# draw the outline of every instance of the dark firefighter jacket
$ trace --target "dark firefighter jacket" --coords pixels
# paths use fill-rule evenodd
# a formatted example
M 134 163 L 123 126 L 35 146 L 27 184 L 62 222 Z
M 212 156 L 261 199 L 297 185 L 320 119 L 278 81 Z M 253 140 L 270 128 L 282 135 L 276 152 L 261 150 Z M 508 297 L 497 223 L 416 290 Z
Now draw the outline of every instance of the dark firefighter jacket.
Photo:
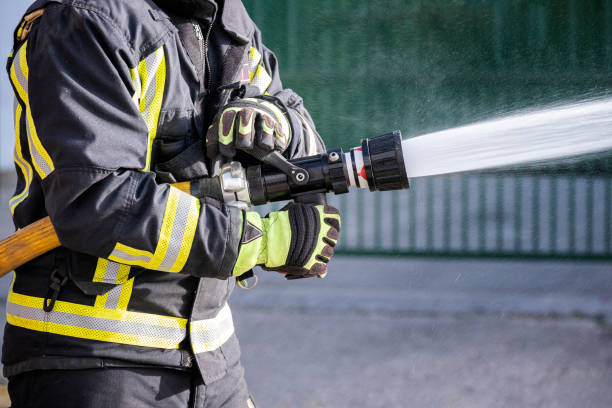
M 239 358 L 239 348 L 227 299 L 233 287 L 232 271 L 239 247 L 242 215 L 239 210 L 207 200 L 201 201 L 163 182 L 206 176 L 215 171 L 206 160 L 202 138 L 215 113 L 229 100 L 228 84 L 249 84 L 276 98 L 290 119 L 294 135 L 285 155 L 293 157 L 317 153 L 324 147 L 299 96 L 281 86 L 276 58 L 262 43 L 260 34 L 239 0 L 198 0 L 208 5 L 195 19 L 171 15 L 150 0 L 40 0 L 31 5 L 15 34 L 15 46 L 7 65 L 15 96 L 15 165 L 19 180 L 10 206 L 17 229 L 49 215 L 63 246 L 18 268 L 9 294 L 2 360 L 6 377 L 34 369 L 153 365 L 179 368 L 198 367 L 206 383 L 221 377 Z

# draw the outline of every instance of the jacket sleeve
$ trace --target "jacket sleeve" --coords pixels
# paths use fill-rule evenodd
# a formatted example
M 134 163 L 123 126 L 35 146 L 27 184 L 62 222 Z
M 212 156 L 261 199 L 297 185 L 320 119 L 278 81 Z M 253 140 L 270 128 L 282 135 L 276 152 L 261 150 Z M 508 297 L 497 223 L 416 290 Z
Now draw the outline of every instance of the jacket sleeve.
M 252 78 L 252 83 L 276 99 L 278 106 L 286 112 L 292 127 L 292 140 L 285 154 L 289 159 L 294 158 L 314 155 L 325 151 L 325 145 L 316 128 L 310 115 L 304 106 L 302 98 L 290 89 L 283 89 L 279 73 L 278 61 L 274 53 L 263 44 L 260 30 L 255 26 L 252 42 L 252 46 L 249 56 L 249 68 Z
M 188 273 L 198 276 L 226 278 L 232 275 L 241 233 L 242 215 L 240 211 L 218 204 L 203 203 L 167 184 L 157 185 L 154 173 L 149 171 L 151 149 L 166 84 L 166 56 L 162 45 L 139 61 L 123 35 L 103 16 L 88 10 L 59 5 L 49 6 L 18 55 L 17 72 L 23 83 L 21 99 L 27 111 L 29 144 L 33 163 L 43 188 L 45 205 L 62 245 L 72 250 L 122 263 L 159 271 Z

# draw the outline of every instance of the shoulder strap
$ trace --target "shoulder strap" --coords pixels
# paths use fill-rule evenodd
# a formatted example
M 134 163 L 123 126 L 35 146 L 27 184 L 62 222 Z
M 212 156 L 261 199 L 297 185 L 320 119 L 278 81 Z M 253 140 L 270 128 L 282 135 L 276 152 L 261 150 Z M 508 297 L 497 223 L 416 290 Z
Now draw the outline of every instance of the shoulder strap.
M 44 14 L 44 8 L 40 8 L 24 16 L 16 31 L 15 37 L 18 42 L 22 42 L 26 40 L 28 36 L 35 21 L 39 18 Z
M 44 13 L 45 7 L 51 3 L 61 3 L 61 0 L 37 0 L 27 9 L 19 24 L 14 31 L 14 43 L 13 52 L 17 49 L 22 42 L 26 40 L 35 21 L 39 19 Z
M 19 24 L 14 30 L 12 51 L 8 57 L 7 66 L 7 70 L 10 70 L 13 61 L 13 57 L 19 48 L 26 40 L 34 24 L 43 14 L 46 6 L 51 3 L 61 3 L 61 0 L 37 0 L 27 9 Z

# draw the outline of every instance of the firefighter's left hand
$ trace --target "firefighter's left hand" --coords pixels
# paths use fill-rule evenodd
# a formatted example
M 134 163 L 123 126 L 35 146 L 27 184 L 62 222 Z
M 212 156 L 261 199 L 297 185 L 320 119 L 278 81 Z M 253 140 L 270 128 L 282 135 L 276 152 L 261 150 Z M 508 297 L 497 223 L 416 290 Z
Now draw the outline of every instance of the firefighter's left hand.
M 271 102 L 260 98 L 246 98 L 235 100 L 226 105 L 217 116 L 208 130 L 206 141 L 208 158 L 215 158 L 219 154 L 232 159 L 238 150 L 249 152 L 256 148 L 265 152 L 275 150 L 282 152 L 287 148 L 291 139 L 291 127 L 287 118 L 281 109 Z
M 245 212 L 241 242 L 237 260 L 234 269 L 234 275 L 238 277 L 258 264 L 267 270 L 280 272 L 291 278 L 319 276 L 324 277 L 327 272 L 327 265 L 334 254 L 334 248 L 338 242 L 341 223 L 340 212 L 334 207 L 327 205 L 316 205 L 296 203 L 290 203 L 283 209 L 273 212 L 262 218 L 255 212 Z

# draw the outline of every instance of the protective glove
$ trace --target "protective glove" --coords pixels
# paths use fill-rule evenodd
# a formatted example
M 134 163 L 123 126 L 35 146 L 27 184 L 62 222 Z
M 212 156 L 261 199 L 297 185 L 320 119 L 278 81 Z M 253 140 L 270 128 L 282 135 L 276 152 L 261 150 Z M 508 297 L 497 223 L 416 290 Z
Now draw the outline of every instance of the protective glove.
M 207 133 L 207 156 L 213 160 L 220 152 L 224 157 L 234 158 L 237 149 L 249 152 L 258 149 L 265 153 L 273 150 L 284 151 L 291 141 L 291 127 L 289 121 L 280 108 L 273 103 L 261 98 L 246 98 L 234 100 L 227 105 L 223 109 L 215 118 Z
M 258 264 L 264 269 L 301 277 L 319 276 L 324 277 L 327 272 L 327 265 L 334 253 L 334 248 L 338 240 L 341 221 L 339 212 L 336 208 L 329 206 L 291 203 L 280 211 L 270 213 L 262 219 L 256 212 L 245 212 L 243 226 L 241 244 L 237 261 L 233 271 L 234 276 L 240 276 Z

